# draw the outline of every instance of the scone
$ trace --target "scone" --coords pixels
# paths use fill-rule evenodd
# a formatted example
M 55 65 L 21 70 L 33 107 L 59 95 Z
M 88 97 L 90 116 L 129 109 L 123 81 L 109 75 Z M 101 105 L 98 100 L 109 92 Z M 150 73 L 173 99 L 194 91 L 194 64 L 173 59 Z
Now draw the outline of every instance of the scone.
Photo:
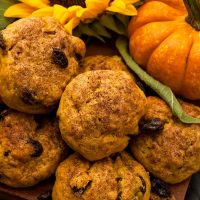
M 128 145 L 130 135 L 134 135 L 138 133 L 138 121 L 144 114 L 146 110 L 146 98 L 143 92 L 138 87 L 126 72 L 106 70 L 98 70 L 84 73 L 79 75 L 68 84 L 62 96 L 57 114 L 59 119 L 59 125 L 61 132 L 63 138 L 71 148 L 78 152 L 90 161 L 101 159 L 110 155 L 113 153 L 121 151 Z
M 150 182 L 148 174 L 143 167 L 143 166 L 136 162 L 127 152 L 122 152 L 117 154 L 111 158 L 106 158 L 102 160 L 94 162 L 90 162 L 86 160 L 81 156 L 77 153 L 73 154 L 67 159 L 61 163 L 56 172 L 56 180 L 55 184 L 53 188 L 53 200 L 120 200 L 149 200 L 150 194 Z
M 6 29 L 0 32 L 0 92 L 3 102 L 10 107 L 19 111 L 33 114 L 46 113 L 50 111 L 58 104 L 62 94 L 68 82 L 78 73 L 79 69 L 78 63 L 76 58 L 83 57 L 85 53 L 85 44 L 78 38 L 68 35 L 61 24 L 60 24 L 54 19 L 50 17 L 46 17 L 42 18 L 38 17 L 32 17 L 21 19 L 8 26 Z
M 90 56 L 86 57 L 80 61 L 80 66 L 81 72 L 91 71 L 96 70 L 106 70 L 123 71 L 127 71 L 128 73 L 128 70 L 126 66 L 122 61 L 122 59 L 118 56 L 111 56 L 98 55 L 94 56 Z
M 32 186 L 45 179 L 51 176 L 55 171 L 60 162 L 62 161 L 63 157 L 67 155 L 67 148 L 62 140 L 59 132 L 58 123 L 52 118 L 41 116 L 35 116 L 17 112 L 10 109 L 5 109 L 0 114 L 0 182 L 12 187 L 25 187 Z
M 196 124 L 184 124 L 179 121 L 172 113 L 170 109 L 163 100 L 155 97 L 147 97 L 148 105 L 148 110 L 146 114 L 139 124 L 140 128 L 142 134 L 132 140 L 131 144 L 131 148 L 134 155 L 138 161 L 144 165 L 146 169 L 150 171 L 154 176 L 158 177 L 164 181 L 173 184 L 181 182 L 189 177 L 194 173 L 200 170 L 200 125 Z M 188 103 L 181 101 L 181 104 L 185 112 L 194 117 L 200 118 L 200 108 Z

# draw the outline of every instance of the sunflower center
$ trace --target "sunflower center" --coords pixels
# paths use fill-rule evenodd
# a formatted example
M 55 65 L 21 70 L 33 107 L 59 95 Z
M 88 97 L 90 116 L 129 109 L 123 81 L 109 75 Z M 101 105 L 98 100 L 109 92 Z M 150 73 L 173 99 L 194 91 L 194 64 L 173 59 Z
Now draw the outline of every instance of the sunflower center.
M 57 4 L 61 5 L 65 7 L 69 7 L 74 5 L 78 5 L 84 7 L 85 8 L 86 7 L 85 0 L 49 0 L 50 2 L 51 7 L 52 5 Z

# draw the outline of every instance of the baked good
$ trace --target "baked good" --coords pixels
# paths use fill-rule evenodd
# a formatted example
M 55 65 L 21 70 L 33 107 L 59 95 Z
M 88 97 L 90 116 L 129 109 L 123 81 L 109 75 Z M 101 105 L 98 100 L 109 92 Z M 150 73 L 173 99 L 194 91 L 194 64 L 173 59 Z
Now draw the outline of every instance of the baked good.
M 130 136 L 138 133 L 138 121 L 144 114 L 146 110 L 146 98 L 143 92 L 138 87 L 130 76 L 126 72 L 106 70 L 98 70 L 94 71 L 90 71 L 79 75 L 68 84 L 62 96 L 57 114 L 59 119 L 59 125 L 61 132 L 63 138 L 71 148 L 78 152 L 90 161 L 101 159 L 115 153 L 123 150 L 128 144 Z
M 35 116 L 18 112 L 10 109 L 4 109 L 0 114 L 0 182 L 12 187 L 25 187 L 32 186 L 45 179 L 51 176 L 55 171 L 57 167 L 62 160 L 67 154 L 67 148 L 62 139 L 60 135 L 57 121 L 55 121 L 54 117 L 40 116 L 41 115 Z
M 88 56 L 84 58 L 80 61 L 80 66 L 81 72 L 91 71 L 96 70 L 106 70 L 123 71 L 128 71 L 128 69 L 124 63 L 123 62 L 121 58 L 122 57 L 116 56 L 111 56 L 98 55 L 94 56 Z
M 179 121 L 172 113 L 170 109 L 163 100 L 156 97 L 147 97 L 148 105 L 148 109 L 146 114 L 140 122 L 140 130 L 141 134 L 137 137 L 133 139 L 130 146 L 133 153 L 137 160 L 144 165 L 147 170 L 151 172 L 154 176 L 158 177 L 164 181 L 173 184 L 181 182 L 189 177 L 196 172 L 200 170 L 200 125 L 196 124 L 184 124 Z M 187 103 L 183 101 L 180 101 L 184 111 L 190 115 L 194 117 L 200 118 L 200 108 L 191 104 Z
M 61 24 L 51 17 L 46 17 L 42 18 L 38 17 L 31 17 L 18 20 L 10 25 L 4 30 L 0 32 L 0 92 L 3 102 L 10 107 L 19 111 L 34 114 L 51 112 L 50 111 L 58 104 L 62 94 L 67 84 L 72 78 L 78 74 L 79 69 L 77 59 L 84 56 L 85 52 L 85 44 L 78 38 L 68 35 Z
M 94 162 L 90 162 L 85 159 L 77 153 L 73 154 L 67 159 L 61 163 L 56 172 L 56 180 L 55 184 L 53 188 L 53 200 L 83 200 L 114 200 L 118 199 L 125 200 L 149 200 L 150 192 L 150 182 L 148 174 L 145 170 L 142 165 L 135 161 L 127 152 L 117 153 L 113 158 L 106 158 L 102 160 Z

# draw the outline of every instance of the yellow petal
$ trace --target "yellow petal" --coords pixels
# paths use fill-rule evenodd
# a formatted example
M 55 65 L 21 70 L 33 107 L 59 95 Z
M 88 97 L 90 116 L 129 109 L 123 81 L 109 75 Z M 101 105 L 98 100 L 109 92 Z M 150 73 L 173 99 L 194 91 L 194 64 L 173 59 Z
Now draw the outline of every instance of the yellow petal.
M 32 16 L 44 17 L 47 16 L 53 16 L 53 7 L 49 7 L 51 6 L 39 9 L 32 13 Z
M 64 27 L 66 31 L 70 34 L 72 34 L 72 30 L 79 25 L 80 21 L 80 19 L 78 18 L 72 18 Z
M 113 7 L 115 6 L 107 8 L 107 11 L 119 13 L 123 15 L 132 16 L 133 16 L 137 15 L 137 11 L 135 7 L 133 5 L 129 5 L 124 9 L 119 8 L 117 7 Z
M 124 0 L 124 3 L 127 4 L 133 4 L 139 1 L 140 0 Z
M 137 11 L 135 7 L 131 4 L 125 4 L 123 0 L 115 0 L 110 4 L 112 5 L 105 10 L 109 11 L 119 13 L 124 15 L 133 16 L 137 14 Z
M 97 10 L 103 11 L 108 7 L 110 0 L 87 0 L 85 1 L 86 5 L 86 8 Z
M 66 22 L 69 18 L 69 13 L 68 9 L 60 5 L 55 4 L 53 7 L 53 17 L 58 20 L 61 24 L 65 24 Z
M 80 6 L 75 6 L 77 5 L 73 6 L 72 6 L 68 8 L 69 13 L 70 17 L 69 15 L 70 19 L 75 17 L 77 14 L 75 13 L 80 12 L 78 11 L 85 9 Z
M 85 9 L 78 11 L 76 16 L 80 18 L 81 20 L 90 19 L 94 19 L 98 16 L 99 12 L 98 10 L 94 10 L 86 8 Z
M 37 8 L 43 8 L 47 6 L 49 6 L 41 0 L 19 0 L 22 2 L 32 7 Z
M 16 4 L 12 6 L 11 6 L 5 11 L 4 16 L 6 17 L 21 18 L 27 17 L 32 14 L 33 11 L 34 13 L 35 9 L 35 8 L 29 6 L 23 3 L 18 3 L 20 4 Z
M 50 4 L 49 0 L 42 0 L 44 3 L 49 5 Z

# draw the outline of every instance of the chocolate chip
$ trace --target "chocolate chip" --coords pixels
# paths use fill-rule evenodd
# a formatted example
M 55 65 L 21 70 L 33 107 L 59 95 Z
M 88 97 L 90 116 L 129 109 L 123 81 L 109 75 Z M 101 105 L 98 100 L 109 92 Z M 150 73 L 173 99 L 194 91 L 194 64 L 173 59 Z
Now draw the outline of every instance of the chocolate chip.
M 2 32 L 0 32 L 0 47 L 2 50 L 6 50 L 6 46 L 3 36 Z
M 52 190 L 48 190 L 43 192 L 36 198 L 39 200 L 52 200 Z
M 31 157 L 37 157 L 41 156 L 41 155 L 43 152 L 43 147 L 41 143 L 35 140 L 31 139 L 29 139 L 28 143 L 32 145 L 34 150 L 33 154 L 31 154 Z
M 74 194 L 78 197 L 80 197 L 90 186 L 92 182 L 93 181 L 89 181 L 86 186 L 81 188 L 73 187 L 72 190 Z
M 39 103 L 39 101 L 34 97 L 36 96 L 35 93 L 30 91 L 26 89 L 25 88 L 22 92 L 21 98 L 24 103 L 31 105 L 35 105 Z
M 10 155 L 9 154 L 12 152 L 9 150 L 5 152 L 4 153 L 5 158 L 6 157 Z
M 9 110 L 5 110 L 1 112 L 0 115 L 0 120 L 4 120 L 6 116 L 8 116 L 10 114 Z
M 163 130 L 164 129 L 164 125 L 165 123 L 161 120 L 159 118 L 155 118 L 153 119 L 148 120 L 142 119 L 141 119 L 139 123 L 139 127 L 140 131 L 145 132 L 158 132 Z
M 85 8 L 86 7 L 85 0 L 50 0 L 50 5 L 58 4 L 63 6 L 68 7 L 75 5 L 77 5 L 81 6 Z
M 171 196 L 171 193 L 168 185 L 162 181 L 158 179 L 154 178 L 151 180 L 152 190 L 152 192 L 157 194 L 158 196 L 166 198 Z
M 68 66 L 68 60 L 65 54 L 61 49 L 57 48 L 53 48 L 52 56 L 53 62 L 63 68 L 69 67 Z
M 146 191 L 146 183 L 142 176 L 139 175 L 139 177 L 142 183 L 142 186 L 140 186 L 140 190 L 144 195 Z

